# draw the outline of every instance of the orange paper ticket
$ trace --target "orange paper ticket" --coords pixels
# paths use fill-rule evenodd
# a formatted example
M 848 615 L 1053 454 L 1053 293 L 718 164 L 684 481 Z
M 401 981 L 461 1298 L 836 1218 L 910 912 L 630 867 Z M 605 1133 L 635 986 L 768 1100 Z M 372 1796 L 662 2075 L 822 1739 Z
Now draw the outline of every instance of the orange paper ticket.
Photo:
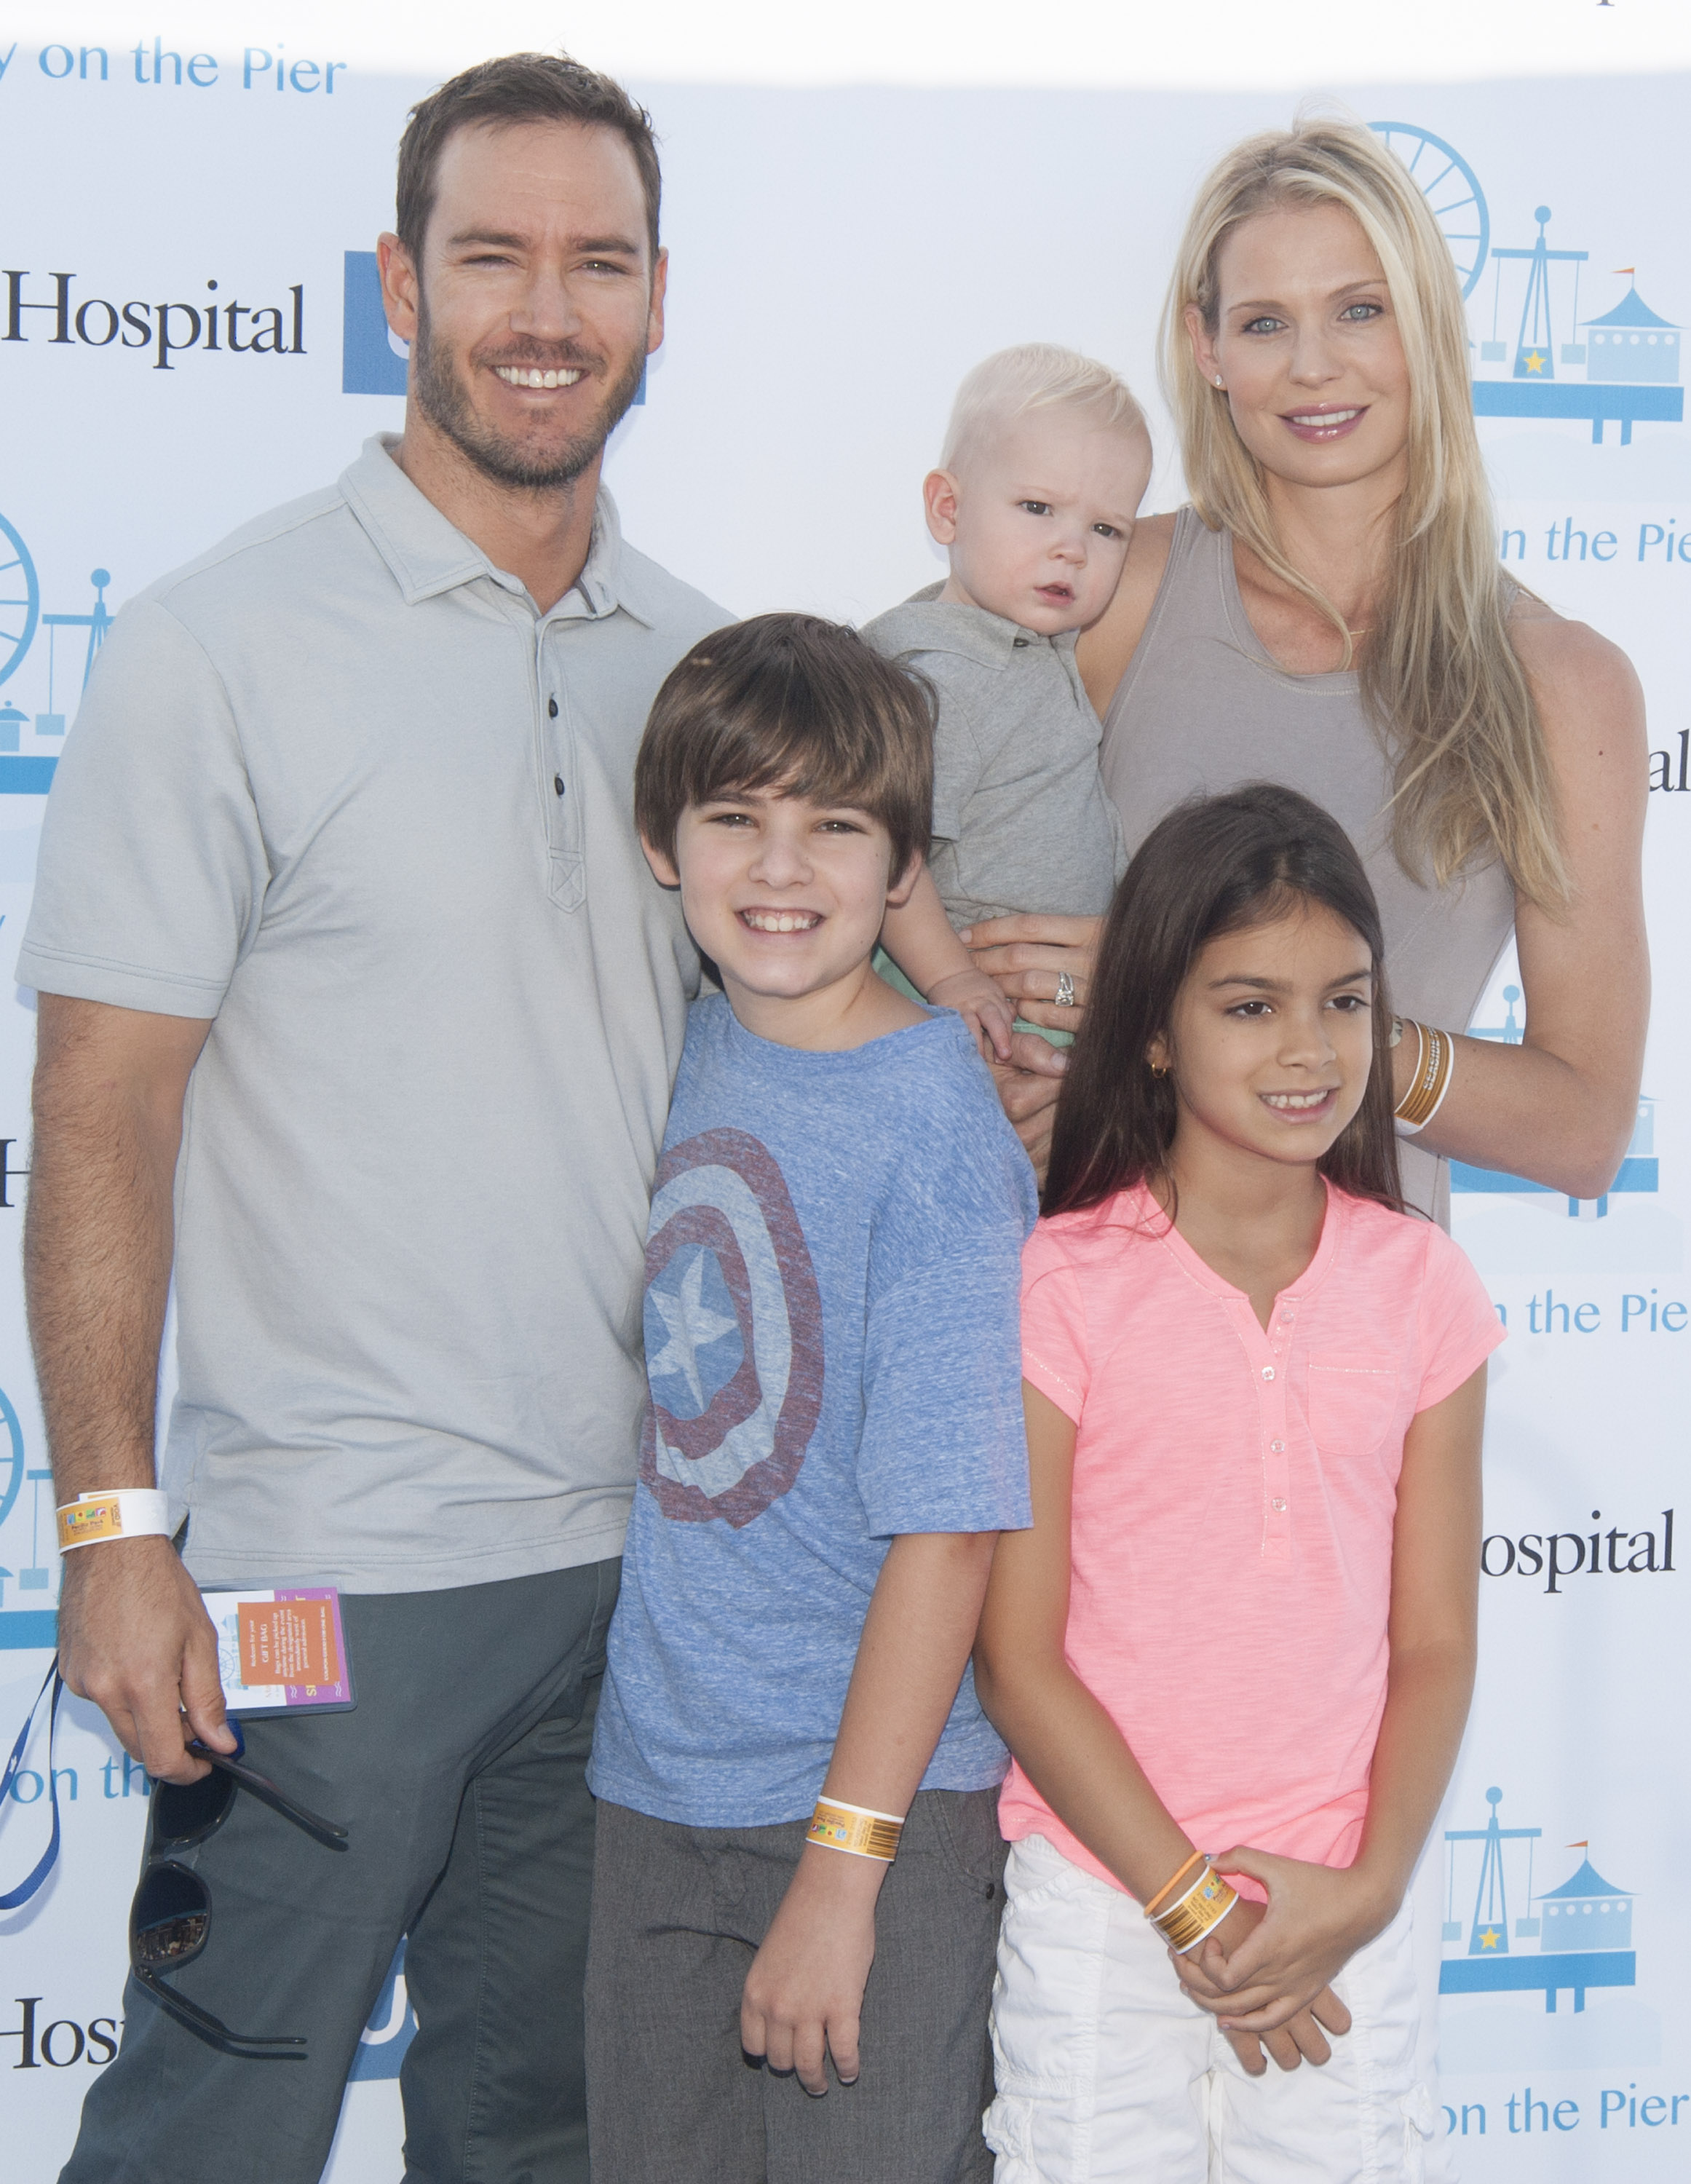
M 341 1669 L 336 1641 L 333 1603 L 329 1600 L 242 1602 L 238 1607 L 241 1682 L 247 1686 L 294 1686 L 335 1685 L 340 1681 Z

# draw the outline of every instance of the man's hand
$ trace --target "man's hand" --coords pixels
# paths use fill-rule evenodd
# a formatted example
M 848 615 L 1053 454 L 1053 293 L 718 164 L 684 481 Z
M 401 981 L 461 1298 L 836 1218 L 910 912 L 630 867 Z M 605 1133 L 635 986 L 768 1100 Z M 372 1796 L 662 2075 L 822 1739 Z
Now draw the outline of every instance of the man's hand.
M 797 2074 L 806 2092 L 818 2097 L 827 2091 L 826 2058 L 831 2053 L 840 2084 L 853 2084 L 859 2074 L 859 2020 L 864 1990 L 875 1952 L 875 1905 L 887 1867 L 877 1861 L 809 1844 L 746 1979 L 742 2007 L 742 2045 L 747 2055 L 764 2059 L 772 2072 Z
M 220 1752 L 233 1752 L 236 1741 L 227 1726 L 219 1673 L 216 1636 L 197 1590 L 168 1540 L 147 1536 L 81 1546 L 65 1557 L 58 1627 L 60 1667 L 67 1688 L 101 1708 L 125 1748 L 156 1779 L 186 1784 L 209 1772 L 207 1763 L 192 1758 L 184 1747 L 190 1735 Z

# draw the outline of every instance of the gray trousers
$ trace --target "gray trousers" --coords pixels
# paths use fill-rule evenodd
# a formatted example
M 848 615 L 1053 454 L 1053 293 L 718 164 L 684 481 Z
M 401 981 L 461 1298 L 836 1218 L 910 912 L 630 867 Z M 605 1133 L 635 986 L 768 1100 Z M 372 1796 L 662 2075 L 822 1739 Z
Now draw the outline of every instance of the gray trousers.
M 993 2090 L 987 2020 L 1003 1891 L 996 1791 L 919 1793 L 876 1907 L 876 1953 L 865 1992 L 859 2080 L 814 2098 L 797 2081 L 747 2064 L 740 2046 L 740 2005 L 745 1975 L 790 1880 L 804 1844 L 804 1823 L 746 1829 L 695 1829 L 601 1803 L 587 1992 L 589 2110 L 596 2184 L 987 2184 L 993 2166 L 980 2126 Z
M 316 2184 L 332 2142 L 348 2069 L 401 1935 L 409 1936 L 404 1975 L 419 2025 L 402 2069 L 407 2179 L 416 2184 L 587 2184 L 581 1997 L 593 1849 L 593 1813 L 584 1776 L 620 1564 L 609 1561 L 555 1573 L 442 1592 L 343 1596 L 343 1618 L 358 1704 L 351 1713 L 253 1723 L 245 1727 L 249 1763 L 313 1809 L 349 1827 L 349 1849 L 333 1852 L 244 1792 L 218 1832 L 180 1856 L 208 1881 L 213 1909 L 206 1949 L 171 1982 L 239 2033 L 307 2035 L 308 2063 L 230 2059 L 180 2028 L 131 1980 L 120 2053 L 91 2087 L 63 2184 Z

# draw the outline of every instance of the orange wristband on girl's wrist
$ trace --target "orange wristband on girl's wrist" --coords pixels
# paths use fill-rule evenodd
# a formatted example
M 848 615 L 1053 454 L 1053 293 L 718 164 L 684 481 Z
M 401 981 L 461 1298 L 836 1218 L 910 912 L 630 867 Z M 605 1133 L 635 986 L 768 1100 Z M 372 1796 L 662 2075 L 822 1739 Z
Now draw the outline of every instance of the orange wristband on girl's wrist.
M 1149 1919 L 1155 1917 L 1158 1906 L 1169 1897 L 1194 1867 L 1204 1862 L 1204 1852 L 1194 1851 L 1165 1885 L 1144 1903 L 1143 1908 L 1145 1915 Z

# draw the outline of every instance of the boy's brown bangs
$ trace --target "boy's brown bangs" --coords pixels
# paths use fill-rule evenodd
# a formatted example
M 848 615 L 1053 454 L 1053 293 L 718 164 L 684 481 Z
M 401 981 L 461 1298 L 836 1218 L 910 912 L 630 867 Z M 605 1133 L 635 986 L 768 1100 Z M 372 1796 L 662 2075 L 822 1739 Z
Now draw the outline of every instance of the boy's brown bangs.
M 789 614 L 762 616 L 703 639 L 669 676 L 654 706 L 636 767 L 636 816 L 642 832 L 654 848 L 673 857 L 676 826 L 683 811 L 746 794 L 770 792 L 865 812 L 888 831 L 895 874 L 927 849 L 932 813 L 933 697 L 926 682 L 876 653 L 854 630 L 816 617 Z

